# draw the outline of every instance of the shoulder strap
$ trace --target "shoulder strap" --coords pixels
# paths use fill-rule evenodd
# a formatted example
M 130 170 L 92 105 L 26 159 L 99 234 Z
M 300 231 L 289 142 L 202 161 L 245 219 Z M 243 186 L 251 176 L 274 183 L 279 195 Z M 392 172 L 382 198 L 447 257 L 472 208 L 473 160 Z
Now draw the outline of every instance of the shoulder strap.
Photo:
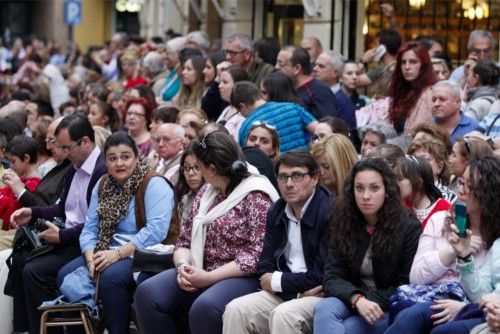
M 101 198 L 102 193 L 104 188 L 104 184 L 108 176 L 108 174 L 106 174 L 101 178 L 98 188 L 98 198 Z
M 486 136 L 490 136 L 489 135 L 495 124 L 500 117 L 500 112 L 493 120 L 491 124 L 489 126 L 485 134 Z

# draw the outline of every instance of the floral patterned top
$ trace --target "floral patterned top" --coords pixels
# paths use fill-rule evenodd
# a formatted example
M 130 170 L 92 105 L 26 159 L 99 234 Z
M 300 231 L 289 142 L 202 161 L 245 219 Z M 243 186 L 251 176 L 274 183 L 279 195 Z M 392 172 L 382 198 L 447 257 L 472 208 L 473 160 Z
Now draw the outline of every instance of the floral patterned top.
M 266 214 L 272 203 L 268 195 L 259 191 L 253 191 L 232 209 L 222 216 L 216 219 L 207 226 L 203 263 L 204 270 L 211 271 L 234 260 L 240 270 L 248 274 L 254 273 L 262 251 L 266 224 Z M 195 198 L 187 220 L 181 228 L 180 235 L 176 244 L 176 248 L 190 248 L 191 236 L 193 219 L 198 212 L 201 198 L 207 189 L 208 185 L 204 185 L 197 194 Z M 210 210 L 225 199 L 219 194 L 214 201 Z

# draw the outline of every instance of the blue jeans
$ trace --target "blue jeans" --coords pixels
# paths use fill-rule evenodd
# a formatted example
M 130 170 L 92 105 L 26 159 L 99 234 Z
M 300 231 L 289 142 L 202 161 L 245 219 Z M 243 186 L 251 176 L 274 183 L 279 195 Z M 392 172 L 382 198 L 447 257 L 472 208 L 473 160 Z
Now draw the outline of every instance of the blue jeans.
M 482 317 L 480 318 L 474 318 L 462 320 L 456 320 L 437 326 L 429 333 L 434 334 L 467 334 L 476 326 L 486 321 Z
M 222 333 L 222 317 L 226 305 L 235 298 L 251 293 L 256 292 L 259 286 L 259 280 L 251 278 L 231 278 L 220 281 L 211 286 L 192 292 L 181 290 L 177 282 L 177 273 L 175 269 L 170 269 L 142 282 L 137 288 L 134 303 L 141 333 L 145 334 L 154 333 L 179 333 L 178 323 L 186 313 L 189 317 L 189 326 L 192 334 L 205 333 Z
M 385 332 L 385 334 L 398 334 L 402 333 L 409 334 L 429 333 L 433 329 L 432 312 L 430 308 L 432 304 L 430 301 L 425 303 L 417 303 L 409 307 L 404 309 L 397 314 L 393 323 Z
M 99 296 L 102 303 L 104 312 L 106 319 L 107 328 L 110 333 L 128 333 L 130 324 L 130 313 L 132 301 L 132 294 L 136 284 L 133 278 L 131 269 L 132 267 L 132 258 L 125 258 L 123 260 L 113 263 L 100 274 L 99 285 Z M 65 276 L 86 263 L 82 255 L 66 265 L 59 271 L 57 279 L 60 287 Z
M 376 334 L 383 333 L 388 325 L 388 313 L 384 314 L 384 318 L 377 321 L 372 325 L 370 325 L 359 315 L 352 309 L 347 307 L 342 301 L 334 297 L 330 297 L 323 300 L 316 306 L 314 314 L 314 333 L 324 334 L 322 333 L 349 334 Z

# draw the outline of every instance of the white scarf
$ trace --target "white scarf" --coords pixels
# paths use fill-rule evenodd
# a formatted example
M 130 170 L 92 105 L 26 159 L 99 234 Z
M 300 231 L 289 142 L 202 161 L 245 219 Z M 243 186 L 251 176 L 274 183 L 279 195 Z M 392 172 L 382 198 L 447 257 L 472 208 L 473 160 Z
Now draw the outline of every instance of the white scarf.
M 197 215 L 193 218 L 193 222 L 191 240 L 191 254 L 194 266 L 203 268 L 204 249 L 206 240 L 206 230 L 208 224 L 225 214 L 237 205 L 250 193 L 254 191 L 261 191 L 267 194 L 271 199 L 273 203 L 280 198 L 276 190 L 270 182 L 265 176 L 251 174 L 250 176 L 242 180 L 238 186 L 230 193 L 228 197 L 209 211 L 208 210 L 219 193 L 219 190 L 210 185 L 202 196 L 200 202 L 200 206 Z

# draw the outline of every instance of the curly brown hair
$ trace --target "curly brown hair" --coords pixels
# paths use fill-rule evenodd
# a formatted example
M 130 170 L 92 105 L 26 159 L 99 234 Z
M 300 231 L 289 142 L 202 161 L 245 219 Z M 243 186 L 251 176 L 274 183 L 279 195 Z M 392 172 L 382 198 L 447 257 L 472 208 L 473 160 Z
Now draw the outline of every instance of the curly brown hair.
M 481 218 L 480 231 L 481 237 L 486 244 L 486 248 L 489 249 L 495 240 L 500 237 L 500 208 L 498 205 L 498 200 L 500 197 L 500 159 L 493 156 L 490 156 L 472 160 L 469 166 L 471 185 L 471 193 L 481 205 L 480 220 Z
M 359 160 L 353 167 L 345 180 L 342 192 L 339 197 L 334 206 L 335 215 L 332 215 L 332 232 L 331 247 L 349 264 L 354 256 L 359 243 L 358 240 L 362 234 L 366 233 L 365 228 L 366 222 L 362 213 L 356 203 L 354 191 L 354 181 L 357 174 L 364 171 L 374 171 L 380 174 L 383 180 L 386 196 L 384 203 L 377 213 L 377 227 L 374 232 L 372 244 L 372 255 L 374 259 L 382 259 L 391 254 L 392 242 L 393 238 L 398 232 L 400 226 L 407 212 L 402 203 L 396 177 L 391 169 L 384 160 L 377 158 Z

